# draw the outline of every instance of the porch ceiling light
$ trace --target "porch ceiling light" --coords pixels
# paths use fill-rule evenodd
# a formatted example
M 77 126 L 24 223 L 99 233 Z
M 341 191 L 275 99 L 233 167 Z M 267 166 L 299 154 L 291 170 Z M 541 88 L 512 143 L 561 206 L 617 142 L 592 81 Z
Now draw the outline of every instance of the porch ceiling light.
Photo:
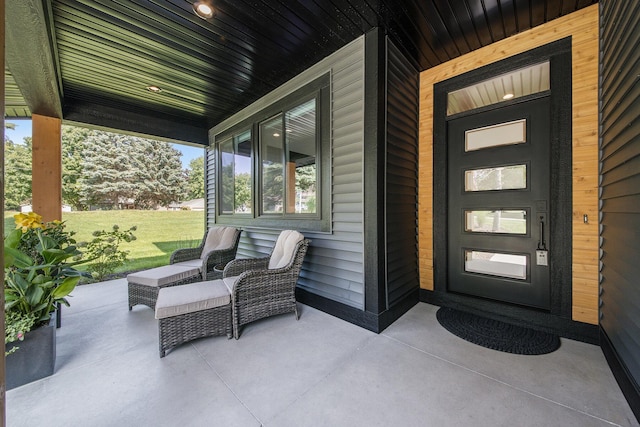
M 506 100 L 510 99 L 514 97 L 514 94 L 512 93 L 508 93 L 503 96 L 504 101 L 505 100 Z
M 153 85 L 145 87 L 147 90 L 153 93 L 158 93 L 162 91 L 162 89 L 160 87 Z
M 193 4 L 193 10 L 195 14 L 199 17 L 203 19 L 209 19 L 213 17 L 215 13 L 215 11 L 211 3 L 211 1 L 207 0 L 203 0 L 199 1 L 195 1 Z

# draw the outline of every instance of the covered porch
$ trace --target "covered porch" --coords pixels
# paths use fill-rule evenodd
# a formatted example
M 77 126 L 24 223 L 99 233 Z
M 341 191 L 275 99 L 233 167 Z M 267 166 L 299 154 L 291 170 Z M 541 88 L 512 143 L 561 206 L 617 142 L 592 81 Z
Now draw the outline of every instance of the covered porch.
M 638 192 L 638 80 L 633 65 L 638 63 L 638 4 L 619 0 L 543 1 L 440 1 L 316 0 L 312 2 L 263 1 L 255 3 L 219 1 L 215 19 L 202 20 L 193 14 L 192 1 L 123 0 L 119 1 L 30 0 L 6 3 L 5 118 L 34 117 L 34 166 L 34 209 L 52 220 L 60 212 L 60 126 L 62 122 L 207 146 L 206 225 L 226 224 L 247 227 L 239 254 L 244 257 L 267 253 L 279 229 L 300 228 L 314 243 L 298 288 L 304 297 L 300 322 L 285 315 L 249 326 L 239 341 L 215 338 L 184 345 L 161 360 L 157 356 L 157 324 L 150 309 L 126 310 L 124 281 L 79 288 L 58 334 L 57 371 L 51 378 L 0 395 L 2 416 L 11 425 L 32 425 L 39 421 L 64 425 L 209 425 L 637 425 L 619 387 L 637 415 L 639 410 L 638 266 L 640 215 Z M 562 162 L 563 185 L 551 186 L 567 205 L 563 228 L 569 233 L 556 259 L 555 303 L 542 318 L 534 308 L 525 315 L 505 301 L 490 306 L 480 297 L 468 302 L 448 293 L 445 257 L 437 255 L 451 229 L 437 195 L 448 191 L 444 163 L 430 155 L 445 141 L 433 126 L 434 87 L 466 70 L 476 71 L 556 41 L 560 37 L 571 39 L 571 60 L 560 68 L 571 79 L 571 99 L 558 99 L 572 111 L 555 117 L 572 131 L 563 137 L 571 161 Z M 295 111 L 302 95 L 318 100 L 317 150 L 307 156 L 318 160 L 318 183 L 327 193 L 314 216 L 273 218 L 261 211 L 259 127 L 270 116 Z M 462 341 L 441 328 L 435 318 L 436 307 L 425 302 L 462 308 L 537 326 L 601 346 L 563 339 L 561 349 L 547 356 L 527 357 L 497 353 Z M 240 136 L 249 128 L 256 132 L 251 142 L 254 180 L 252 213 L 240 214 L 220 208 L 221 144 Z M 0 362 L 0 389 L 5 369 Z
M 419 303 L 379 335 L 300 303 L 301 319 L 296 322 L 293 315 L 282 315 L 247 325 L 239 341 L 218 337 L 201 339 L 174 349 L 163 359 L 158 358 L 157 324 L 151 309 L 139 306 L 128 312 L 125 279 L 78 287 L 70 308 L 64 310 L 62 327 L 58 331 L 56 373 L 52 376 L 7 392 L 7 424 L 16 427 L 42 424 L 100 426 L 126 425 L 185 426 L 217 425 L 224 426 L 456 426 L 509 425 L 530 426 L 553 425 L 599 426 L 610 425 L 630 426 L 638 425 L 598 346 L 564 339 L 558 351 L 542 356 L 526 356 L 503 353 L 473 345 L 447 332 L 436 320 L 437 306 Z

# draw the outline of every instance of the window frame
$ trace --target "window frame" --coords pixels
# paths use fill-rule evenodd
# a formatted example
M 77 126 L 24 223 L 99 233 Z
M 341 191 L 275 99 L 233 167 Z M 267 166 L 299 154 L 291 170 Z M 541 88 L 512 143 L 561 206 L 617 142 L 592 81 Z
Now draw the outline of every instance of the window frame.
M 331 121 L 330 108 L 330 74 L 326 73 L 261 110 L 245 118 L 214 136 L 212 145 L 215 155 L 215 188 L 216 196 L 215 217 L 216 223 L 250 227 L 285 229 L 289 228 L 298 230 L 320 232 L 331 232 L 331 208 L 330 125 Z M 265 122 L 281 114 L 283 123 L 286 112 L 312 99 L 316 99 L 316 213 L 287 213 L 284 205 L 282 213 L 262 213 L 262 163 L 260 140 L 260 125 Z M 251 131 L 252 169 L 252 190 L 251 213 L 222 213 L 220 200 L 221 192 L 221 165 L 220 144 L 247 130 Z M 286 199 L 286 188 L 283 184 L 283 205 Z M 283 140 L 283 163 L 287 146 Z

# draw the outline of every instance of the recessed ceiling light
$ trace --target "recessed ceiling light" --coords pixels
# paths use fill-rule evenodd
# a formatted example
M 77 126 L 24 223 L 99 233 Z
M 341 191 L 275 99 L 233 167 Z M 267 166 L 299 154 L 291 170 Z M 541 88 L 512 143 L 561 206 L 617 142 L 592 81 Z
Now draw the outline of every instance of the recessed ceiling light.
M 154 93 L 158 93 L 162 91 L 162 89 L 160 87 L 153 85 L 145 87 L 147 90 Z
M 506 100 L 510 99 L 514 97 L 514 94 L 512 93 L 508 93 L 503 96 L 504 101 L 505 100 Z
M 203 19 L 209 19 L 213 17 L 215 13 L 214 9 L 210 2 L 204 0 L 202 1 L 195 1 L 193 4 L 193 10 L 196 15 Z
M 273 135 L 274 137 L 278 137 L 281 135 L 278 133 L 274 133 Z

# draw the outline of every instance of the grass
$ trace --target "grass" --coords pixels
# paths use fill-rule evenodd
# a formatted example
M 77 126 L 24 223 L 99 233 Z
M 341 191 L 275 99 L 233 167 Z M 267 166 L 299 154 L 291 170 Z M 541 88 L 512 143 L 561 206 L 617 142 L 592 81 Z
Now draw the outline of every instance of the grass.
M 110 230 L 115 223 L 122 230 L 126 230 L 135 225 L 138 229 L 134 233 L 137 239 L 133 242 L 120 244 L 120 249 L 129 251 L 128 260 L 116 273 L 140 270 L 168 264 L 171 253 L 176 249 L 197 246 L 203 237 L 204 229 L 204 211 L 165 211 L 122 210 L 112 211 L 64 212 L 62 218 L 65 222 L 67 231 L 76 231 L 74 238 L 79 242 L 92 240 L 92 232 L 99 230 Z M 5 234 L 16 227 L 12 216 L 17 212 L 5 212 L 4 225 Z

